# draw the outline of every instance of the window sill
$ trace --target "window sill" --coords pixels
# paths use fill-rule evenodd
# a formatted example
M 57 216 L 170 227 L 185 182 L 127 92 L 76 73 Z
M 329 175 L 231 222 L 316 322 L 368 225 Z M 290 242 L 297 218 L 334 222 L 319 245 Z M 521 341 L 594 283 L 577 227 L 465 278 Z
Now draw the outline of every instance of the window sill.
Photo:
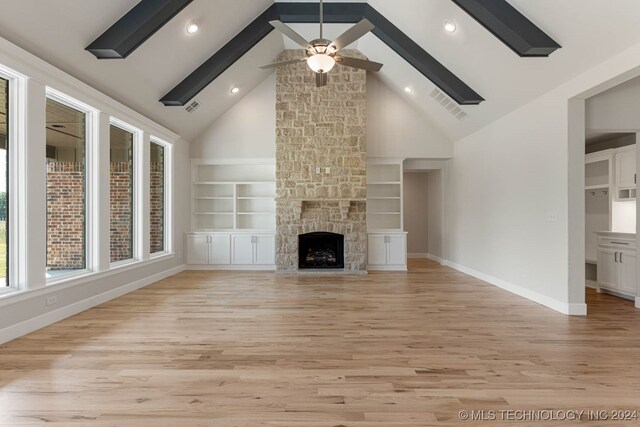
M 68 276 L 54 282 L 48 282 L 45 287 L 31 290 L 11 288 L 7 291 L 0 291 L 0 307 L 16 303 L 31 298 L 48 294 L 54 292 L 88 283 L 94 281 L 103 279 L 113 275 L 155 264 L 159 262 L 168 261 L 175 258 L 175 253 L 164 253 L 147 260 L 139 260 L 116 266 L 112 266 L 109 270 L 101 272 L 83 272 L 72 276 Z

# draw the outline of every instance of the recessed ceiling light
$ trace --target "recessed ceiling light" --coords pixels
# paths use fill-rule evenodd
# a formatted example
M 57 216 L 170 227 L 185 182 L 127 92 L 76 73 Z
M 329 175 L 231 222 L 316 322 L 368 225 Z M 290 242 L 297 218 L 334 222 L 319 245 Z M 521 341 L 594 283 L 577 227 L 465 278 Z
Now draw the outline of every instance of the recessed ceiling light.
M 405 92 L 410 94 L 411 93 L 414 91 L 409 87 L 405 87 L 404 90 Z
M 240 90 L 238 87 L 234 87 L 231 89 L 231 93 L 233 94 L 237 94 Z
M 199 25 L 198 21 L 192 21 L 187 25 L 186 30 L 188 34 L 195 34 L 199 29 Z
M 450 20 L 445 20 L 444 23 L 444 30 L 450 33 L 452 33 L 456 31 L 457 28 L 456 23 Z

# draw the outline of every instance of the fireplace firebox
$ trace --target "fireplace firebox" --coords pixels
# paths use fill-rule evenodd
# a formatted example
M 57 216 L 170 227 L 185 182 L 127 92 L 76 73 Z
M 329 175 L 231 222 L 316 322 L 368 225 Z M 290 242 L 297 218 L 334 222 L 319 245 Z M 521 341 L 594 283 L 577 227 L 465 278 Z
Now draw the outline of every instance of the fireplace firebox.
M 299 269 L 344 269 L 344 236 L 340 234 L 325 232 L 315 232 L 300 235 L 298 240 L 299 256 Z

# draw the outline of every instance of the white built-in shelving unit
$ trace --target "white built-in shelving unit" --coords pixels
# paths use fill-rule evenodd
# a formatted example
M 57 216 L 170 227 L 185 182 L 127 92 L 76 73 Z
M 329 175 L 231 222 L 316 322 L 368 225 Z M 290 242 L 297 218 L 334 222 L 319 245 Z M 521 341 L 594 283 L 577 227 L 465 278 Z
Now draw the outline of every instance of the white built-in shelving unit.
M 275 196 L 276 192 L 275 175 L 275 163 L 274 159 L 242 160 L 227 160 L 193 159 L 192 164 L 192 231 L 225 231 L 244 230 L 249 231 L 262 230 L 275 231 Z
M 401 161 L 393 162 L 393 160 L 369 159 L 367 166 L 367 226 L 369 231 L 386 230 L 403 230 L 403 167 Z

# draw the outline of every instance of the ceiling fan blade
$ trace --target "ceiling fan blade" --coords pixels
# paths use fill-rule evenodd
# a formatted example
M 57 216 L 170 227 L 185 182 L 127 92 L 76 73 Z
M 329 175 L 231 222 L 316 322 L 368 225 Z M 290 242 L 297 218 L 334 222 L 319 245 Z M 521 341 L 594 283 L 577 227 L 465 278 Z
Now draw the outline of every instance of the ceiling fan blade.
M 273 20 L 275 21 L 270 21 L 270 24 L 277 30 L 303 48 L 306 49 L 310 48 L 311 46 L 309 42 L 291 28 L 282 22 L 277 20 Z
M 330 44 L 330 48 L 333 47 L 335 51 L 339 51 L 357 40 L 366 34 L 370 31 L 376 27 L 370 22 L 366 19 L 364 19 L 358 23 L 350 28 L 337 38 Z
M 316 83 L 317 87 L 322 87 L 327 85 L 328 81 L 328 74 L 326 73 L 316 73 Z
M 383 64 L 372 61 L 354 58 L 339 56 L 335 57 L 337 63 L 342 65 L 364 70 L 368 71 L 377 72 L 383 67 Z
M 275 68 L 281 66 L 293 64 L 302 62 L 306 60 L 306 58 L 300 58 L 302 59 L 297 59 L 278 62 L 261 66 L 261 67 L 258 68 L 265 69 L 270 69 Z

